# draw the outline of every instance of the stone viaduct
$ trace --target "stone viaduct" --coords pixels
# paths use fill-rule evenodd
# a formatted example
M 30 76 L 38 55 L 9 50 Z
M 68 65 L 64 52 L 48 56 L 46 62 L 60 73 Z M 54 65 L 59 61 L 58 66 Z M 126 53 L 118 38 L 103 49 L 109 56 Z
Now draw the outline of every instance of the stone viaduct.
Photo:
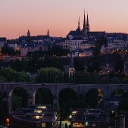
M 48 83 L 38 84 L 22 83 L 0 83 L 0 94 L 3 95 L 4 93 L 3 100 L 6 100 L 8 103 L 9 108 L 9 112 L 13 111 L 12 110 L 12 94 L 13 90 L 17 88 L 18 87 L 24 88 L 28 94 L 28 105 L 35 105 L 35 95 L 37 90 L 41 88 L 46 88 L 50 90 L 53 96 L 53 106 L 58 107 L 58 97 L 61 90 L 69 88 L 70 89 L 74 90 L 77 95 L 77 96 L 84 95 L 90 90 L 95 88 L 97 89 L 101 89 L 104 95 L 104 97 L 109 97 L 114 90 L 120 89 L 128 91 L 128 85 L 126 84 L 81 84 L 65 83 Z

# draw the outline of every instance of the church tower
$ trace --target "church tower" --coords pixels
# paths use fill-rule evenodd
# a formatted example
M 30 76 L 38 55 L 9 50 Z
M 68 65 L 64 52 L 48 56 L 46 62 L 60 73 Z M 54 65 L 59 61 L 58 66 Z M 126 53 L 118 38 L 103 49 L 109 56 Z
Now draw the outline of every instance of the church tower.
M 84 13 L 83 26 L 83 36 L 85 37 L 87 33 L 86 30 L 86 20 L 85 15 L 85 11 L 84 9 Z
M 49 36 L 49 29 L 47 32 L 47 36 Z
M 73 75 L 75 71 L 74 65 L 73 62 L 72 49 L 70 52 L 70 61 L 69 68 L 68 73 L 69 71 L 69 77 L 73 76 Z
M 77 36 L 81 36 L 81 32 L 80 25 L 80 17 L 78 21 L 78 26 L 76 30 Z
M 27 36 L 30 37 L 30 32 L 28 28 Z
M 87 15 L 87 21 L 86 25 L 87 33 L 88 34 L 90 30 L 89 20 L 88 16 L 88 12 Z
M 83 38 L 84 40 L 88 40 L 88 36 L 87 33 L 88 35 L 87 30 L 87 25 L 89 22 L 89 20 L 86 21 L 85 13 L 85 9 L 84 11 L 84 15 L 83 26 L 83 32 L 82 30 Z M 88 18 L 88 15 L 87 16 Z
M 79 16 L 78 24 L 78 28 L 80 28 L 80 18 Z

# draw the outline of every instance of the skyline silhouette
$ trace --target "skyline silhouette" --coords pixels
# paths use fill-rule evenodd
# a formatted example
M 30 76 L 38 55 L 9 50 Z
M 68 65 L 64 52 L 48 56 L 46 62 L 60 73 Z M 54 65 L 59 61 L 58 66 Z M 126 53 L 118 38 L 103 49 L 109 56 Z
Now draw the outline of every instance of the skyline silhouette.
M 18 38 L 19 36 L 26 35 L 28 28 L 30 31 L 32 36 L 33 35 L 46 35 L 48 30 L 50 31 L 50 35 L 53 36 L 60 36 L 65 37 L 68 33 L 70 30 L 74 30 L 77 28 L 78 24 L 79 16 L 80 18 L 80 27 L 82 28 L 83 20 L 84 8 L 86 14 L 88 11 L 90 27 L 90 31 L 96 31 L 117 32 L 128 33 L 128 18 L 127 14 L 128 10 L 127 6 L 128 2 L 127 0 L 120 1 L 120 0 L 113 1 L 111 0 L 95 0 L 97 1 L 91 0 L 80 0 L 82 1 L 74 0 L 36 0 L 38 1 L 32 0 L 10 0 L 12 1 L 5 0 L 1 0 L 0 3 L 0 14 L 1 18 L 0 25 L 0 37 L 14 38 Z

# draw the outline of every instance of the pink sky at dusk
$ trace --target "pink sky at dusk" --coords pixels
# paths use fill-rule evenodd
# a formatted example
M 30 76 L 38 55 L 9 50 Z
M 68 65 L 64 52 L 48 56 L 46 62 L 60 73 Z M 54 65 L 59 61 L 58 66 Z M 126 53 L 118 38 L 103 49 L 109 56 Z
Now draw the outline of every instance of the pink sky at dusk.
M 0 0 L 0 37 L 6 37 L 10 39 L 13 38 L 17 38 L 22 35 L 26 35 L 28 28 L 30 31 L 32 36 L 33 35 L 45 35 L 47 32 L 47 30 L 50 30 L 50 35 L 53 36 L 61 36 L 65 37 L 68 33 L 71 30 L 75 30 L 77 27 L 77 23 L 80 16 L 81 25 L 81 29 L 82 27 L 84 8 L 86 13 L 88 11 L 89 16 L 90 30 L 93 31 L 119 32 L 124 32 L 128 33 L 128 0 Z

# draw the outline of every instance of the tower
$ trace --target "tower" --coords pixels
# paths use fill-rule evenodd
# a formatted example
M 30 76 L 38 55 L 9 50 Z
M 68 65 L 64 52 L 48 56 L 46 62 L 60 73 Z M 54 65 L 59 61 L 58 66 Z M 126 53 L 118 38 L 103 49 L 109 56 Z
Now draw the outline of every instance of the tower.
M 78 28 L 80 28 L 80 18 L 79 16 L 78 24 Z
M 75 71 L 74 65 L 73 62 L 72 50 L 70 50 L 70 61 L 69 68 L 68 73 L 69 71 L 69 77 L 73 76 L 73 75 Z
M 89 20 L 88 16 L 88 12 L 87 15 L 87 21 L 86 25 L 87 33 L 88 34 L 90 30 Z
M 87 25 L 88 23 L 89 25 L 89 20 L 87 21 L 86 22 L 85 11 L 84 9 L 84 14 L 83 27 L 83 32 L 82 30 L 83 38 L 84 40 L 88 40 Z M 88 15 L 87 14 L 87 16 L 88 16 Z
M 47 32 L 47 36 L 49 36 L 49 29 Z
M 28 28 L 27 36 L 30 37 L 30 32 Z
M 85 37 L 87 33 L 86 32 L 86 20 L 85 15 L 85 11 L 84 9 L 84 13 L 83 26 L 83 36 Z

